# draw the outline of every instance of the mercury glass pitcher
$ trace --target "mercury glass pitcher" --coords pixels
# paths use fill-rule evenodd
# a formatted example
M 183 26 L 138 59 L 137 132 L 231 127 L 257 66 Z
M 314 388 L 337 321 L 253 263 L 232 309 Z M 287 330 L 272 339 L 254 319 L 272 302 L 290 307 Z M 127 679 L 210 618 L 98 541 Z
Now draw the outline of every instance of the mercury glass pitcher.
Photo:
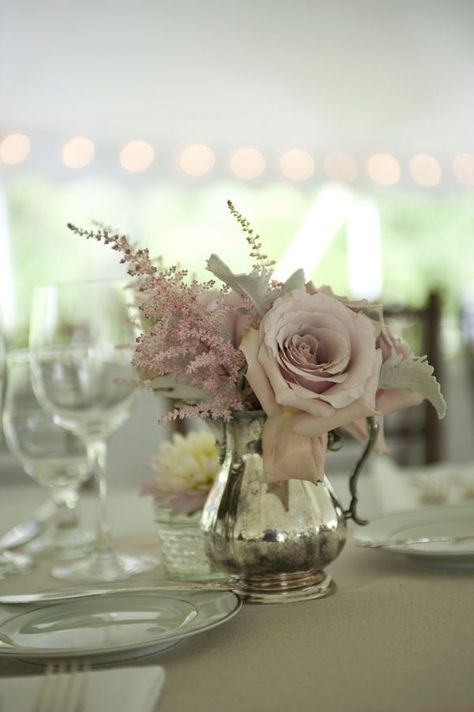
M 336 590 L 334 582 L 323 569 L 339 555 L 346 541 L 346 520 L 352 518 L 359 524 L 366 523 L 357 516 L 357 478 L 375 442 L 378 426 L 374 418 L 369 419 L 369 441 L 350 478 L 352 499 L 349 509 L 344 511 L 327 479 L 317 483 L 295 478 L 269 485 L 264 478 L 262 451 L 262 432 L 266 417 L 262 411 L 236 413 L 230 422 L 215 421 L 213 425 L 220 450 L 221 468 L 203 511 L 201 526 L 205 536 L 207 556 L 220 568 L 235 578 L 232 588 L 250 601 L 264 603 L 297 601 L 327 596 Z

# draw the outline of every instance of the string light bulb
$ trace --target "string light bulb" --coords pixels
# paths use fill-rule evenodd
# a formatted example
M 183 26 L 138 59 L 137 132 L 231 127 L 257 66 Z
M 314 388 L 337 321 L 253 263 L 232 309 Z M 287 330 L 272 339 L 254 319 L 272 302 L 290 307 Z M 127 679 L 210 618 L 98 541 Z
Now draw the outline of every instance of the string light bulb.
M 409 162 L 409 172 L 414 182 L 423 187 L 432 187 L 440 183 L 442 173 L 440 164 L 438 160 L 432 156 L 427 154 L 419 154 L 412 157 Z
M 95 149 L 94 143 L 89 139 L 81 136 L 77 136 L 67 141 L 64 145 L 61 151 L 63 163 L 70 168 L 79 169 L 85 167 L 94 159 Z
M 215 154 L 209 146 L 202 144 L 195 144 L 184 147 L 179 159 L 179 164 L 182 170 L 190 176 L 199 177 L 206 175 L 211 171 L 215 164 L 216 159 Z
M 401 171 L 400 164 L 396 158 L 392 155 L 387 153 L 379 153 L 370 157 L 367 162 L 367 171 L 371 179 L 376 183 L 383 186 L 391 186 L 397 183 L 400 179 Z
M 336 182 L 349 183 L 355 180 L 358 175 L 358 168 L 356 159 L 352 155 L 341 152 L 337 152 L 328 156 L 327 156 L 324 162 L 324 170 L 328 179 Z
M 232 155 L 229 163 L 231 172 L 239 178 L 246 180 L 253 180 L 261 176 L 264 172 L 266 168 L 266 162 L 261 152 L 254 148 L 248 147 L 244 147 L 235 151 Z
M 147 142 L 138 140 L 134 140 L 126 144 L 122 149 L 120 153 L 120 163 L 123 168 L 129 172 L 136 173 L 140 173 L 145 171 L 153 164 L 155 157 L 155 152 L 153 147 Z
M 286 151 L 281 157 L 279 162 L 281 174 L 290 180 L 299 182 L 308 180 L 314 174 L 315 168 L 315 163 L 313 157 L 306 151 L 302 149 L 296 148 Z
M 468 186 L 474 186 L 474 154 L 463 153 L 455 156 L 453 160 L 452 167 L 453 173 L 457 181 L 462 184 Z
M 0 159 L 3 163 L 12 165 L 23 162 L 27 157 L 30 151 L 31 143 L 29 138 L 27 135 L 19 133 L 15 133 L 6 136 L 0 143 Z

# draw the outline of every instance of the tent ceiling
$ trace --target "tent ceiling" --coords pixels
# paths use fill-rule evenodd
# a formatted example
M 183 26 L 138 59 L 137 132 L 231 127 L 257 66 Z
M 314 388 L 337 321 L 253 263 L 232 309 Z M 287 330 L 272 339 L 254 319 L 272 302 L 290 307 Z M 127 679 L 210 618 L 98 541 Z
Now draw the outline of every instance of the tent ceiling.
M 398 0 L 291 0 L 243 0 L 225 3 L 220 0 L 133 0 L 42 0 L 3 0 L 0 10 L 0 136 L 15 130 L 61 139 L 80 133 L 109 146 L 138 137 L 171 148 L 186 142 L 204 141 L 223 151 L 247 143 L 268 151 L 278 151 L 296 144 L 317 152 L 343 150 L 362 154 L 383 149 L 404 154 L 423 151 L 443 156 L 474 150 L 474 3 L 470 0 Z

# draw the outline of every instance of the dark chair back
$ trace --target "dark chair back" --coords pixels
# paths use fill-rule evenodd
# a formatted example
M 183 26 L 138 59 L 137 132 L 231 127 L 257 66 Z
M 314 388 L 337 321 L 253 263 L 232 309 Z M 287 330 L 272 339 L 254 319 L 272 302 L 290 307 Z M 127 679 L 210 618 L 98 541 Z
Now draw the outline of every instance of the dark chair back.
M 439 462 L 443 459 L 443 438 L 442 425 L 433 407 L 429 403 L 425 402 L 419 406 L 385 417 L 385 431 L 389 450 L 399 464 L 403 465 L 423 463 L 428 464 Z M 432 291 L 429 295 L 425 306 L 421 308 L 397 307 L 384 307 L 385 320 L 394 333 L 410 345 L 416 355 L 426 355 L 430 364 L 434 367 L 435 374 L 439 382 L 443 385 L 443 369 L 441 339 L 441 319 L 442 307 L 440 294 Z

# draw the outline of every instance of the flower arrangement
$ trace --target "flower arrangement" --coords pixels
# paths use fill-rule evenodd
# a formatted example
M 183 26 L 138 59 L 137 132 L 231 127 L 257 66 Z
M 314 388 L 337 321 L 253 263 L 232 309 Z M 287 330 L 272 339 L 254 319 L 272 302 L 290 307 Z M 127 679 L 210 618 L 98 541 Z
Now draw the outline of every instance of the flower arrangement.
M 236 274 L 215 254 L 210 256 L 206 267 L 223 285 L 217 289 L 215 280 L 200 282 L 189 279 L 186 271 L 175 266 L 167 269 L 150 258 L 148 250 L 133 247 L 127 238 L 102 225 L 91 231 L 68 225 L 77 234 L 104 242 L 119 252 L 131 275 L 141 320 L 141 332 L 136 341 L 133 363 L 145 384 L 180 403 L 167 414 L 168 419 L 194 416 L 230 419 L 234 411 L 263 409 L 267 416 L 263 434 L 264 467 L 269 482 L 294 477 L 318 482 L 323 475 L 329 433 L 342 427 L 360 439 L 366 436 L 366 417 L 383 415 L 429 400 L 442 418 L 447 406 L 426 357 L 415 357 L 408 346 L 393 336 L 383 317 L 383 307 L 364 300 L 354 301 L 335 295 L 329 287 L 316 287 L 306 280 L 303 269 L 299 269 L 282 284 L 271 277 L 274 264 L 263 252 L 260 238 L 229 200 L 228 207 L 243 229 L 254 265 L 249 274 Z M 384 448 L 383 431 L 379 437 L 379 450 Z
M 175 512 L 190 514 L 202 508 L 218 471 L 218 452 L 212 432 L 203 430 L 183 435 L 175 433 L 170 441 L 166 441 L 162 443 L 156 456 L 151 459 L 151 466 L 154 472 L 154 477 L 143 484 L 142 493 L 152 496 L 157 503 L 165 505 Z

